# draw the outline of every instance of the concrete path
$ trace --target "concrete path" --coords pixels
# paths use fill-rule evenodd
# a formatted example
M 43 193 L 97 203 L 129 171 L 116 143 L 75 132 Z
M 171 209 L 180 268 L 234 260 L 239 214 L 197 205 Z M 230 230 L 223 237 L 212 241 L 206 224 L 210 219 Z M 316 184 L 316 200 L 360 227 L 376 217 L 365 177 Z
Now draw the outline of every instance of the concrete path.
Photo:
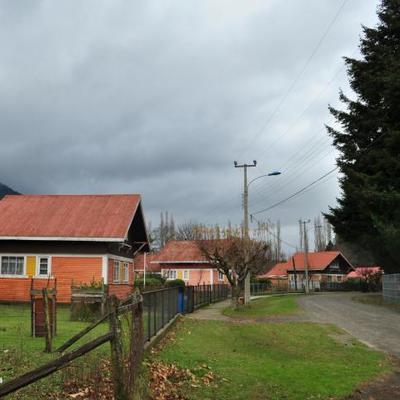
M 400 356 L 400 313 L 382 306 L 363 304 L 352 300 L 353 297 L 361 294 L 359 293 L 324 293 L 308 296 L 301 296 L 298 300 L 299 304 L 303 306 L 309 318 L 313 321 L 321 323 L 331 323 L 338 326 L 369 346 L 385 351 L 398 357 Z
M 190 314 L 187 314 L 186 317 L 191 319 L 206 320 L 230 321 L 233 319 L 222 314 L 222 310 L 230 305 L 231 300 L 229 299 L 220 302 L 214 303 L 206 307 L 201 308 L 197 310 Z

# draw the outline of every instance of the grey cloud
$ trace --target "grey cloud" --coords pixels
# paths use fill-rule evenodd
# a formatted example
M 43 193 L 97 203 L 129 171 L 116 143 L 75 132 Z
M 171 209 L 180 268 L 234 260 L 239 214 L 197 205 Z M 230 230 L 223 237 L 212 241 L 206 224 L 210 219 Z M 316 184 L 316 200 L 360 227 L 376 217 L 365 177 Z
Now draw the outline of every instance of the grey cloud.
M 178 220 L 195 219 L 209 223 L 232 221 L 239 224 L 241 217 L 241 171 L 233 169 L 233 160 L 243 161 L 259 160 L 259 168 L 250 171 L 251 178 L 284 165 L 284 174 L 274 181 L 260 180 L 251 187 L 250 207 L 253 212 L 285 197 L 331 168 L 334 162 L 335 152 L 320 160 L 316 159 L 329 151 L 329 139 L 325 140 L 324 124 L 330 121 L 327 103 L 337 104 L 338 88 L 348 89 L 344 72 L 320 95 L 298 121 L 297 116 L 327 84 L 342 63 L 341 56 L 352 54 L 357 47 L 361 24 L 375 25 L 377 0 L 349 2 L 290 94 L 266 126 L 268 118 L 298 74 L 341 3 L 339 0 L 310 1 L 305 4 L 294 0 L 238 2 L 225 1 L 94 1 L 80 2 L 43 0 L 39 2 L 2 2 L 0 6 L 0 44 L 2 51 L 0 62 L 0 180 L 22 192 L 45 193 L 139 192 L 143 194 L 147 218 L 157 222 L 159 210 L 171 210 Z M 316 189 L 267 213 L 264 218 L 281 219 L 288 240 L 295 241 L 297 232 L 294 227 L 299 216 L 311 217 L 335 202 L 339 190 L 335 178 Z M 301 161 L 307 149 L 319 142 L 320 151 Z M 291 126 L 290 132 L 280 137 Z

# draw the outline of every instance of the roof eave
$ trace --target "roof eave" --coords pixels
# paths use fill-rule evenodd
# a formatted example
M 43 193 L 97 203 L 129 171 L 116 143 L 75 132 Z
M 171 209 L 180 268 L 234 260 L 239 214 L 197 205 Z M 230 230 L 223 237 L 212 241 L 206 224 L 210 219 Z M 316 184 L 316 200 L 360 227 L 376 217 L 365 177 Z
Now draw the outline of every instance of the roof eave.
M 20 236 L 0 236 L 0 240 L 7 240 L 30 241 L 73 241 L 96 242 L 124 242 L 125 238 L 105 237 L 49 237 L 42 237 Z
M 211 262 L 207 261 L 192 261 L 162 261 L 152 260 L 154 261 L 150 261 L 150 263 L 168 264 L 208 264 Z

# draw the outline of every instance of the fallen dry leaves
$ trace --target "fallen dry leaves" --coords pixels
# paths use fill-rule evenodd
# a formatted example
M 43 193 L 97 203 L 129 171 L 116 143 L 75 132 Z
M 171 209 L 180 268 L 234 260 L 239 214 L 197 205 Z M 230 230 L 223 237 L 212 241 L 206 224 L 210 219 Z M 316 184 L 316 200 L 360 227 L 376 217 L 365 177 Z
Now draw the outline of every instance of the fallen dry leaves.
M 188 398 L 186 394 L 188 388 L 200 388 L 202 385 L 209 386 L 214 383 L 215 377 L 209 366 L 202 364 L 194 370 L 205 373 L 199 377 L 194 373 L 188 369 L 179 368 L 176 364 L 168 364 L 157 361 L 155 361 L 148 364 L 150 380 L 150 387 L 153 400 L 187 400 Z
M 95 370 L 90 371 L 90 373 L 86 374 L 82 380 L 82 375 L 78 372 L 74 378 L 74 373 L 66 374 L 69 378 L 64 381 L 62 386 L 63 388 L 62 392 L 55 394 L 50 397 L 53 400 L 69 399 L 74 400 L 112 400 L 114 399 L 111 375 L 111 368 L 109 360 L 104 359 L 95 366 Z

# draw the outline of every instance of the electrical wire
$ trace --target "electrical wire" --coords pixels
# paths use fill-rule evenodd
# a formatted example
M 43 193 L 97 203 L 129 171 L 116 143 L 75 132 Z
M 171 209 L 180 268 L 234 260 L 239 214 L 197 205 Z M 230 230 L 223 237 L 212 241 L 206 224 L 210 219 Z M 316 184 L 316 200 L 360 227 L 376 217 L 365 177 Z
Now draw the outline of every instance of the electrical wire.
M 269 115 L 266 121 L 259 131 L 255 138 L 252 140 L 256 140 L 263 132 L 270 123 L 294 88 L 307 69 L 311 61 L 314 57 L 318 51 L 323 42 L 328 35 L 331 29 L 337 20 L 341 12 L 345 6 L 348 0 L 343 0 L 340 6 L 334 16 L 332 20 L 330 21 L 322 35 L 301 69 L 286 91 L 277 105 Z M 243 156 L 244 152 L 240 155 Z
M 338 166 L 335 167 L 320 177 L 304 187 L 297 191 L 293 194 L 286 198 L 268 207 L 251 214 L 252 215 L 256 215 L 265 212 L 282 204 L 304 192 L 309 188 L 313 186 L 334 172 L 340 167 Z M 376 139 L 367 146 L 367 147 L 360 151 L 361 155 L 365 155 L 371 148 L 387 134 L 387 131 L 382 134 Z

